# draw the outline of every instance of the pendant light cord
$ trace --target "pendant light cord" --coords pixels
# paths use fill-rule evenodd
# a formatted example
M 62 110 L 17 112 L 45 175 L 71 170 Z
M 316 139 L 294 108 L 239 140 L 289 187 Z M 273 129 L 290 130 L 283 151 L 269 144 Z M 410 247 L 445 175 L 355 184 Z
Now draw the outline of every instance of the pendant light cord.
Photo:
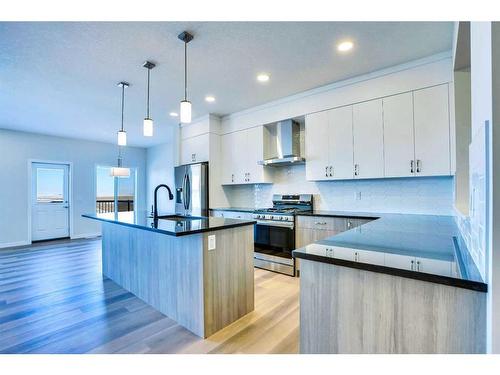
M 148 76 L 147 93 L 147 117 L 149 120 L 150 116 L 150 70 L 152 69 L 148 68 Z
M 187 98 L 187 42 L 185 42 L 185 70 L 184 75 L 185 91 L 185 95 L 184 99 L 186 102 Z
M 121 112 L 121 131 L 123 131 L 124 119 L 124 95 L 125 85 L 122 85 L 122 95 Z

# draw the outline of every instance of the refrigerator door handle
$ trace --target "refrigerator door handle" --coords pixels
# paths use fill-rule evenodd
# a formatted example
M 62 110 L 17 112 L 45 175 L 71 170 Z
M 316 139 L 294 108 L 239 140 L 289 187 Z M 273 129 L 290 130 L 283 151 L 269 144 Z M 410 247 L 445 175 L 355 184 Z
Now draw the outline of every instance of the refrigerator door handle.
M 182 200 L 183 206 L 185 210 L 187 209 L 186 206 L 186 188 L 187 190 L 186 184 L 187 174 L 185 174 L 183 178 L 182 189 Z
M 186 210 L 190 210 L 189 209 L 191 202 L 191 190 L 189 174 L 186 174 L 186 188 L 188 191 L 186 195 Z

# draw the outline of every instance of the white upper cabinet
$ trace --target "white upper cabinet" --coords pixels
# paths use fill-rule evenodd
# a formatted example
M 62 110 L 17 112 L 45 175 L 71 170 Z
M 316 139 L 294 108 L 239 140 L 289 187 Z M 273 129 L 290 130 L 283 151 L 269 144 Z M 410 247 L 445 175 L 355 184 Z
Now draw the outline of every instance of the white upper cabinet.
M 384 146 L 383 125 L 382 102 L 381 98 L 353 105 L 353 137 L 354 143 L 354 178 L 379 178 L 384 177 Z
M 309 180 L 318 180 L 353 179 L 353 145 L 352 122 L 352 106 L 347 106 L 326 111 L 311 114 L 306 116 L 306 123 L 305 130 L 306 134 L 305 141 L 306 177 Z
M 414 116 L 416 175 L 434 176 L 435 175 L 451 175 L 450 160 L 450 131 L 449 108 L 448 85 L 441 85 L 420 90 L 414 92 Z
M 332 179 L 353 179 L 353 129 L 352 106 L 346 106 L 328 111 L 329 115 L 329 164 L 332 169 L 330 170 Z
M 180 164 L 186 164 L 198 162 L 209 161 L 209 134 L 207 133 L 184 139 L 181 141 Z
M 263 134 L 264 130 L 262 126 L 251 128 L 227 134 L 222 136 L 222 156 L 221 160 L 223 161 L 222 184 L 226 185 L 239 184 L 270 183 L 270 178 L 266 167 L 258 164 L 259 161 L 263 160 Z
M 330 180 L 328 170 L 330 165 L 329 154 L 330 143 L 329 124 L 329 111 L 324 111 L 306 115 L 305 122 L 305 147 L 306 169 L 306 180 Z
M 409 177 L 415 175 L 414 135 L 413 116 L 413 94 L 410 92 L 388 97 L 383 99 L 384 142 L 385 177 Z

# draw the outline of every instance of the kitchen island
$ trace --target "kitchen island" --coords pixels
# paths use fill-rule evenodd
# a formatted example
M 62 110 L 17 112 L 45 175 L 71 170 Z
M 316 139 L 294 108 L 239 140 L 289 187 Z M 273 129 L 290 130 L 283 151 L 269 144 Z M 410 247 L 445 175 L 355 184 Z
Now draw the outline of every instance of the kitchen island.
M 487 287 L 467 250 L 453 217 L 449 216 L 358 213 L 315 211 L 301 214 L 328 217 L 372 217 L 372 221 L 355 228 L 316 242 L 294 251 L 293 255 L 301 260 L 300 321 L 300 353 L 484 353 L 486 349 L 486 298 Z
M 172 215 L 166 215 L 154 220 L 145 214 L 133 216 L 128 213 L 120 213 L 116 215 L 106 216 L 89 214 L 84 217 L 102 222 L 102 271 L 104 275 L 200 337 L 207 337 L 254 310 L 253 239 L 253 227 L 255 221 L 207 217 L 194 218 Z

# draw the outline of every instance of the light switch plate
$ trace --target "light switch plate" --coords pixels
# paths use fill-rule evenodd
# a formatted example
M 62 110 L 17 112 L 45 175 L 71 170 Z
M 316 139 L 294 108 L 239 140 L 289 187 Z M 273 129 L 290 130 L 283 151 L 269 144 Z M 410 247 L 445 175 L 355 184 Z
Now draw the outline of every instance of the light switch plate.
M 209 235 L 208 238 L 208 250 L 211 251 L 211 250 L 215 250 L 216 246 L 216 236 L 214 235 Z

